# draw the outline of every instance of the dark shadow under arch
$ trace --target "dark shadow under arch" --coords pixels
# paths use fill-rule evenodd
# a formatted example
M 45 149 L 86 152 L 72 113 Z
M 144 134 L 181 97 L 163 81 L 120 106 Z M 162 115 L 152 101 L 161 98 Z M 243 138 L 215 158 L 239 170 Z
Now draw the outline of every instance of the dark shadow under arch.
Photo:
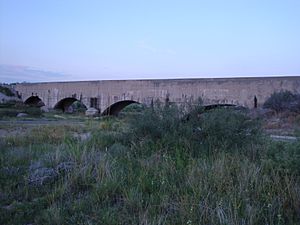
M 202 114 L 211 110 L 218 109 L 228 109 L 241 111 L 245 111 L 247 109 L 246 107 L 233 104 L 213 104 L 209 105 L 203 105 L 199 107 L 201 108 L 195 109 L 189 112 L 183 117 L 183 121 L 187 121 L 190 120 L 191 116 L 196 113 L 199 117 L 200 114 Z
M 62 110 L 64 112 L 68 112 L 69 108 L 72 104 L 76 102 L 80 102 L 82 106 L 86 109 L 87 108 L 82 102 L 77 99 L 73 97 L 69 97 L 67 98 L 61 99 L 54 107 L 54 109 Z
M 40 107 L 45 106 L 44 101 L 43 103 L 42 99 L 37 96 L 32 96 L 28 98 L 27 98 L 24 103 L 24 104 L 35 107 Z
M 106 115 L 112 115 L 117 116 L 121 110 L 125 108 L 127 106 L 131 104 L 139 104 L 141 103 L 131 100 L 123 100 L 125 101 L 120 101 L 113 104 L 106 109 L 105 109 L 101 115 L 105 116 Z
M 205 111 L 217 108 L 233 108 L 237 107 L 237 105 L 231 104 L 212 104 L 210 105 L 205 105 L 204 108 Z

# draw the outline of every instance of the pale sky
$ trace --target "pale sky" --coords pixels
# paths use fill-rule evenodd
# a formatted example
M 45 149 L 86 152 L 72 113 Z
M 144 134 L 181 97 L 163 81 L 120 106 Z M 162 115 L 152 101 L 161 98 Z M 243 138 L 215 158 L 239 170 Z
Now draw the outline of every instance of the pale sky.
M 0 0 L 0 82 L 23 82 L 74 80 L 134 79 L 183 78 L 289 75 L 300 75 L 300 0 L 176 0 L 30 0 Z

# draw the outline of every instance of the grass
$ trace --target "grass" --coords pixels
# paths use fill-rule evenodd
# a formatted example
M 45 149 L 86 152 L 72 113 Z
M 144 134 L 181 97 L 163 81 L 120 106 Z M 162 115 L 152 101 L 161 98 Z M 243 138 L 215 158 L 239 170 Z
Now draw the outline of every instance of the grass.
M 98 120 L 86 120 L 84 127 L 72 125 L 65 126 L 57 125 L 36 127 L 22 137 L 12 137 L 2 138 L 0 145 L 1 150 L 0 155 L 0 224 L 184 224 L 297 224 L 300 219 L 300 165 L 300 143 L 274 143 L 262 134 L 259 121 L 250 120 L 246 115 L 239 112 L 223 110 L 214 110 L 204 114 L 192 113 L 188 120 L 183 120 L 182 112 L 176 108 L 145 109 L 143 113 L 124 115 L 120 118 L 105 118 Z M 71 170 L 60 174 L 52 182 L 39 186 L 31 186 L 27 180 L 31 176 L 30 168 L 37 163 L 47 168 L 58 168 L 61 164 L 66 162 L 74 164 Z M 91 138 L 81 141 L 71 136 L 74 132 L 78 133 L 91 132 Z

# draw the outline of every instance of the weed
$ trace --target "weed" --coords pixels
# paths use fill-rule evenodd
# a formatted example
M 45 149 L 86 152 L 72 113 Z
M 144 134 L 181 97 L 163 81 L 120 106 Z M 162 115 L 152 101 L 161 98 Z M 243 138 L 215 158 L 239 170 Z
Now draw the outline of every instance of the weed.
M 144 112 L 124 117 L 120 119 L 110 118 L 86 121 L 84 127 L 72 126 L 44 126 L 32 128 L 30 132 L 24 136 L 2 138 L 0 145 L 0 224 L 6 224 L 221 224 L 297 224 L 300 218 L 299 143 L 275 143 L 262 137 L 259 121 L 252 120 L 246 115 L 235 111 L 218 109 L 204 112 L 201 106 L 189 113 L 170 104 L 167 106 L 144 110 Z M 55 170 L 58 174 L 52 182 L 34 186 L 27 183 L 33 166 Z M 91 137 L 84 141 L 72 137 L 72 132 L 84 132 L 91 132 Z
M 266 101 L 263 106 L 266 108 L 269 108 L 274 110 L 277 112 L 287 111 L 288 110 L 298 112 L 300 111 L 300 94 L 295 94 L 289 91 L 281 91 L 279 92 L 274 92 Z
M 0 85 L 0 93 L 2 93 L 6 95 L 7 96 L 15 96 L 15 95 L 9 87 L 7 87 Z

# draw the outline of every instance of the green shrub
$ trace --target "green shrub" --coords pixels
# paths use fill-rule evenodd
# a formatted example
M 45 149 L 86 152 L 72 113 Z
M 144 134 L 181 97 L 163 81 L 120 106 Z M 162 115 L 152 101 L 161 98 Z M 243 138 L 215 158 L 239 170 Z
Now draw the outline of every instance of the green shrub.
M 252 143 L 256 143 L 261 135 L 260 124 L 259 122 L 251 119 L 245 114 L 235 111 L 227 109 L 216 109 L 205 113 L 201 115 L 201 121 L 199 129 L 201 136 L 201 141 L 205 144 L 211 149 L 218 149 L 227 150 L 240 149 L 244 148 Z
M 87 110 L 86 106 L 80 101 L 75 101 L 71 106 L 74 112 L 83 113 Z
M 11 101 L 13 102 L 10 102 L 3 104 L 0 105 L 0 118 L 7 117 L 16 117 L 18 113 L 27 113 L 29 116 L 38 117 L 42 116 L 42 112 L 40 108 L 36 107 L 30 107 L 19 102 Z
M 0 92 L 6 95 L 6 96 L 10 96 L 11 97 L 16 95 L 11 91 L 11 89 L 7 87 L 6 87 L 0 85 Z
M 176 133 L 179 128 L 181 120 L 180 113 L 176 106 L 171 106 L 169 107 L 162 107 L 150 108 L 146 109 L 143 113 L 136 117 L 130 123 L 131 128 L 133 131 L 134 138 L 141 140 L 147 138 L 154 140 L 161 139 L 165 135 L 172 133 Z
M 0 118 L 7 117 L 16 117 L 19 112 L 19 110 L 12 108 L 0 108 Z
M 266 156 L 267 165 L 269 166 L 285 173 L 291 173 L 295 174 L 300 175 L 300 142 L 299 139 L 296 143 L 276 142 L 269 145 L 268 148 Z
M 251 119 L 245 114 L 237 111 L 226 109 L 215 109 L 204 113 L 201 106 L 194 107 L 187 117 L 180 109 L 174 106 L 164 107 L 144 110 L 146 111 L 130 123 L 132 134 L 132 143 L 139 143 L 139 149 L 145 151 L 166 151 L 172 154 L 179 150 L 185 152 L 182 156 L 186 154 L 196 155 L 219 151 L 226 151 L 243 150 L 250 146 L 259 142 L 261 135 L 260 122 Z
M 3 103 L 0 104 L 0 108 L 14 108 L 16 106 L 17 102 L 14 100 L 13 100 Z
M 122 113 L 139 113 L 143 112 L 144 108 L 145 107 L 141 104 L 133 103 L 135 104 L 131 104 L 125 107 L 122 111 Z
M 40 117 L 42 114 L 42 112 L 40 108 L 36 107 L 26 107 L 24 110 L 24 112 L 31 116 L 38 117 Z
M 114 131 L 103 131 L 100 130 L 92 132 L 92 137 L 91 137 L 86 144 L 88 146 L 92 148 L 93 147 L 97 149 L 100 149 L 105 150 L 110 147 L 114 144 L 120 141 L 121 137 L 119 133 Z
M 266 101 L 263 106 L 264 108 L 268 108 L 277 111 L 275 112 L 280 112 L 288 110 L 293 111 L 299 112 L 300 110 L 300 94 L 293 94 L 292 92 L 288 91 L 281 91 L 279 92 L 274 92 Z

